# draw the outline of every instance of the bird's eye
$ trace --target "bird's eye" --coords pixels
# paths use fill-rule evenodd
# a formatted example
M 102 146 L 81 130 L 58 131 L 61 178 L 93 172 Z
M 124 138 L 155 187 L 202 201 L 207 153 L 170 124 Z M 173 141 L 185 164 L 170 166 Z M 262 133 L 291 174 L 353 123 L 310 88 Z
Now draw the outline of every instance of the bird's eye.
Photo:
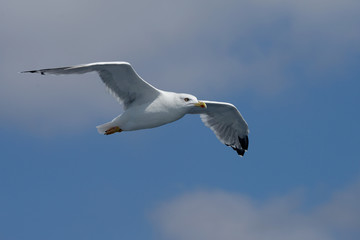
M 184 101 L 187 102 L 191 99 L 188 98 L 184 98 Z

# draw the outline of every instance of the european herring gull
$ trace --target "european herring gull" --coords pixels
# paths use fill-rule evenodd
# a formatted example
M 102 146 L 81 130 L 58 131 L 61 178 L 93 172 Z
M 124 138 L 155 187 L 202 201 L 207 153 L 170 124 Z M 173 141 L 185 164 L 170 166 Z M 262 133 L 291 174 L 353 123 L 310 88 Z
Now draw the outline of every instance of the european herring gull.
M 23 73 L 58 74 L 81 74 L 94 71 L 98 73 L 101 79 L 114 97 L 123 105 L 124 112 L 110 122 L 97 126 L 98 133 L 107 135 L 124 131 L 130 131 L 157 127 L 177 120 L 181 118 L 186 114 L 200 114 L 201 119 L 206 126 L 210 128 L 221 142 L 235 150 L 239 155 L 243 156 L 248 147 L 248 125 L 240 113 L 234 105 L 230 103 L 198 100 L 195 96 L 189 94 L 169 92 L 158 89 L 154 87 L 142 79 L 135 71 L 129 63 L 125 62 L 100 62 L 68 67 L 24 71 Z

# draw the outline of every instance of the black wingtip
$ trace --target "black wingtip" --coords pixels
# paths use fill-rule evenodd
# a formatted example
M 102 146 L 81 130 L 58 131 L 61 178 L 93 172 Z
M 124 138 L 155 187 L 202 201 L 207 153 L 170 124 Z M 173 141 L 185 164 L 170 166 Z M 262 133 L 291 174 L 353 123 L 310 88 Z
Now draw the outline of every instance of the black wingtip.
M 248 151 L 249 140 L 247 135 L 243 137 L 238 136 L 238 138 L 240 145 L 238 149 L 237 147 L 227 144 L 224 145 L 229 146 L 232 148 L 232 149 L 236 151 L 238 155 L 243 156 L 244 156 L 244 155 L 246 151 L 247 149 Z
M 233 150 L 235 150 L 236 151 L 238 155 L 243 156 L 244 156 L 245 152 L 245 150 L 244 149 L 240 149 L 233 147 L 232 146 Z
M 244 150 L 248 150 L 249 140 L 247 135 L 245 135 L 245 137 L 240 138 L 242 137 L 238 136 L 238 140 L 239 140 L 241 146 Z
M 36 70 L 31 70 L 29 71 L 23 71 L 20 73 L 41 73 L 39 74 L 44 75 L 46 74 L 42 71 Z

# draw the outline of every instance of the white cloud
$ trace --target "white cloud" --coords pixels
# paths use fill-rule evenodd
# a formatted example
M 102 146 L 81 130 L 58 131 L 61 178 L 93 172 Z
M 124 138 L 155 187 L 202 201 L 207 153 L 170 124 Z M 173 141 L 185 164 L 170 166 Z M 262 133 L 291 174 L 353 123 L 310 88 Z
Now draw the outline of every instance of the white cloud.
M 310 210 L 303 210 L 301 203 L 301 194 L 292 194 L 259 202 L 240 194 L 221 191 L 198 191 L 185 194 L 163 204 L 155 211 L 152 219 L 159 234 L 163 239 L 173 240 L 210 240 L 214 239 L 235 240 L 245 239 L 250 240 L 266 239 L 289 240 L 314 239 L 318 240 L 343 239 L 358 239 L 360 235 L 360 211 L 358 205 L 360 201 L 359 181 L 356 184 L 334 194 L 332 198 L 327 202 Z
M 340 239 L 359 239 L 360 235 L 360 209 L 359 205 L 360 199 L 360 181 L 358 181 L 353 184 L 340 191 L 335 192 L 332 197 L 330 201 L 319 207 L 318 207 L 314 213 L 314 216 L 321 221 L 324 227 L 328 228 L 329 231 L 333 231 L 333 233 L 338 235 Z
M 0 96 L 0 108 L 6 119 L 31 128 L 40 128 L 34 116 L 42 116 L 44 123 L 40 127 L 49 128 L 63 126 L 82 125 L 96 114 L 112 118 L 118 113 L 116 103 L 105 96 L 99 84 L 91 84 L 84 81 L 75 82 L 80 76 L 71 77 L 74 81 L 61 81 L 61 77 L 55 78 L 58 83 L 44 84 L 45 78 L 25 76 L 16 73 L 30 68 L 53 67 L 97 61 L 125 60 L 130 61 L 139 73 L 147 80 L 159 88 L 182 92 L 190 92 L 205 98 L 221 99 L 227 93 L 253 90 L 262 96 L 276 94 L 287 88 L 295 80 L 294 71 L 308 81 L 316 80 L 318 76 L 329 77 L 335 71 L 341 74 L 347 59 L 354 55 L 359 48 L 360 36 L 356 23 L 360 21 L 359 11 L 360 7 L 359 2 L 354 0 L 336 1 L 317 0 L 313 1 L 260 0 L 254 1 L 150 1 L 86 1 L 52 1 L 36 0 L 31 2 L 21 0 L 5 2 L 0 10 L 0 28 L 2 35 L 0 42 L 1 54 L 0 77 L 1 81 Z M 57 109 L 76 114 L 71 118 L 57 117 Z M 80 107 L 75 104 L 81 98 L 83 103 Z M 33 87 L 35 80 L 42 86 Z M 18 94 L 26 103 L 13 96 Z M 52 99 L 40 97 L 50 94 Z M 27 111 L 31 116 L 23 116 Z M 82 113 L 77 116 L 81 108 Z M 26 118 L 27 122 L 21 122 Z

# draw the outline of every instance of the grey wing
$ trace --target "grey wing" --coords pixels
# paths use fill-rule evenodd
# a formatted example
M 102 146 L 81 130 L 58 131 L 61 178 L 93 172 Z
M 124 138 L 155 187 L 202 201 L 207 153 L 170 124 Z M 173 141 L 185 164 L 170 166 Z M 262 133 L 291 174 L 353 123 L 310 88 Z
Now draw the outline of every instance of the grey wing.
M 134 70 L 129 63 L 123 62 L 100 62 L 96 63 L 93 63 L 68 67 L 45 69 L 26 71 L 25 72 L 45 74 L 81 74 L 94 71 L 98 73 L 100 77 L 112 95 L 116 97 L 119 102 L 123 104 L 125 110 L 132 105 L 139 105 L 154 100 L 159 94 L 159 90 L 154 87 L 142 79 Z
M 245 152 L 248 148 L 249 143 L 248 136 L 249 131 L 248 126 L 246 122 L 240 113 L 235 106 L 229 103 L 208 101 L 202 101 L 206 103 L 207 107 L 206 109 L 199 109 L 200 116 L 205 125 L 211 129 L 219 140 L 226 145 L 232 147 L 239 155 L 243 156 Z

